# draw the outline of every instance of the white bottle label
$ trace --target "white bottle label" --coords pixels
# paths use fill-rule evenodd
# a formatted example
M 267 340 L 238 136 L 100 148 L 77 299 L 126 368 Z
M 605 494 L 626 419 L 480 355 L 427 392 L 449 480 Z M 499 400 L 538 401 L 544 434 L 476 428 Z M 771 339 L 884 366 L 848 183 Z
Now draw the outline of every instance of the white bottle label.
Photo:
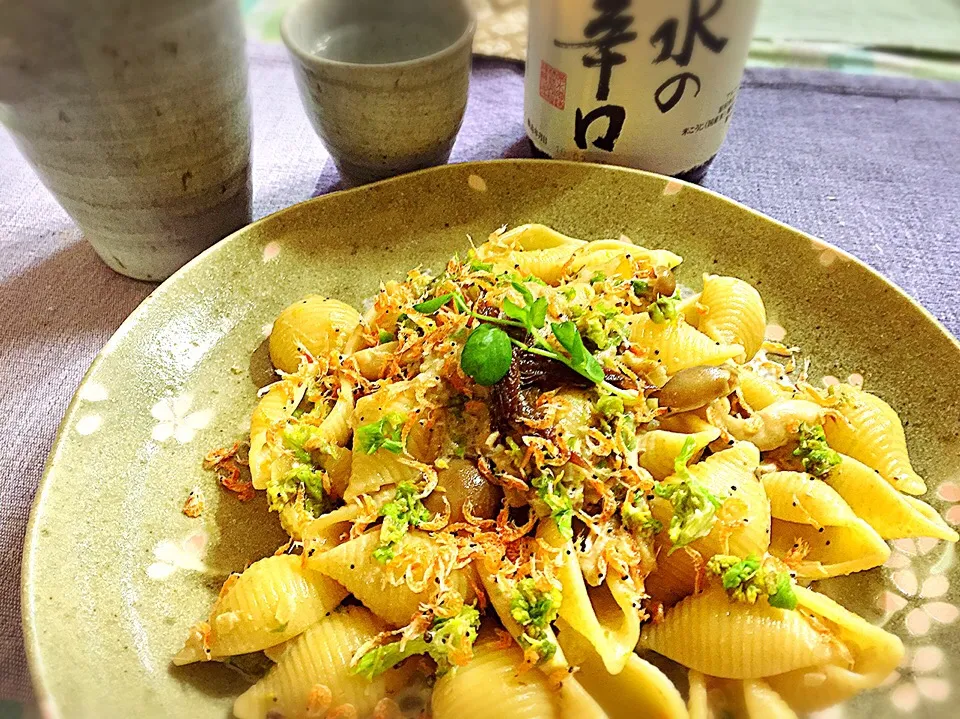
M 760 0 L 531 0 L 528 53 L 525 82 L 525 126 L 536 147 L 553 158 L 585 160 L 632 166 L 666 174 L 679 174 L 705 163 L 715 155 L 724 139 L 739 87 Z

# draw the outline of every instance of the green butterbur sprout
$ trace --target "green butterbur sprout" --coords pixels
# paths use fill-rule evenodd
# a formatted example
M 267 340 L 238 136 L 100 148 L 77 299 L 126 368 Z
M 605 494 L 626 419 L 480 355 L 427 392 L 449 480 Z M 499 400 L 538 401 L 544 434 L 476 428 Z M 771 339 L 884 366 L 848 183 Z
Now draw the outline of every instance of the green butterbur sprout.
M 819 425 L 811 425 L 801 421 L 799 428 L 799 446 L 794 450 L 793 455 L 801 458 L 802 466 L 807 473 L 817 477 L 823 477 L 834 467 L 841 463 L 842 459 L 840 455 L 828 445 L 823 428 Z
M 662 324 L 666 322 L 676 320 L 679 313 L 678 306 L 680 299 L 679 291 L 675 293 L 669 297 L 661 296 L 648 306 L 647 312 L 653 322 L 658 324 Z
M 615 418 L 624 413 L 624 405 L 621 398 L 611 395 L 603 395 L 597 402 L 597 411 L 609 419 Z
M 409 482 L 401 482 L 397 486 L 394 498 L 380 509 L 379 513 L 383 520 L 380 530 L 380 544 L 374 551 L 373 555 L 376 560 L 385 564 L 394 558 L 396 546 L 400 543 L 411 527 L 415 528 L 432 519 L 432 514 L 423 504 L 418 496 L 415 486 Z
M 644 496 L 637 492 L 632 498 L 626 498 L 620 507 L 621 520 L 625 528 L 637 535 L 644 534 L 658 534 L 662 529 L 662 523 L 653 517 L 649 506 Z
M 707 571 L 721 577 L 723 587 L 734 600 L 754 604 L 760 596 L 766 596 L 771 606 L 789 610 L 796 609 L 797 599 L 792 587 L 792 583 L 789 573 L 766 567 L 757 556 L 749 556 L 742 560 L 738 557 L 727 555 L 714 555 L 706 564 Z
M 589 281 L 591 285 L 598 283 L 603 282 L 607 279 L 605 273 L 601 271 L 596 271 Z
M 382 448 L 395 454 L 403 453 L 402 429 L 406 419 L 405 415 L 398 413 L 390 413 L 378 420 L 358 427 L 355 433 L 354 444 L 356 449 L 367 454 L 373 454 Z
M 531 480 L 531 484 L 537 491 L 538 496 L 546 505 L 550 511 L 550 516 L 556 523 L 559 533 L 566 539 L 571 539 L 573 535 L 572 525 L 573 513 L 572 501 L 560 482 L 549 470 L 545 470 L 543 474 Z
M 696 443 L 692 437 L 688 437 L 674 463 L 677 481 L 666 483 L 657 483 L 652 490 L 656 496 L 670 501 L 673 506 L 673 513 L 668 530 L 668 536 L 672 544 L 671 552 L 709 534 L 716 520 L 716 512 L 722 505 L 722 501 L 699 482 L 689 471 L 687 463 L 696 451 Z
M 541 663 L 552 657 L 557 648 L 554 642 L 546 634 L 549 624 L 557 618 L 562 596 L 559 590 L 554 586 L 545 592 L 537 588 L 535 580 L 528 577 L 518 582 L 510 604 L 510 616 L 525 630 L 520 640 L 524 647 L 534 649 Z
M 385 344 L 396 340 L 396 336 L 392 333 L 387 332 L 383 330 L 379 330 L 378 340 L 379 344 Z
M 649 290 L 649 283 L 645 281 L 641 280 L 633 280 L 631 283 L 632 289 L 635 295 L 641 296 Z
M 364 654 L 353 668 L 352 672 L 368 679 L 373 679 L 410 656 L 428 654 L 437 664 L 437 672 L 442 675 L 455 667 L 467 663 L 471 657 L 473 645 L 476 640 L 480 622 L 479 610 L 471 606 L 464 606 L 457 615 L 447 618 L 435 618 L 428 630 L 421 635 L 409 639 L 403 644 L 399 641 L 377 647 Z
M 282 435 L 284 446 L 292 451 L 297 460 L 305 464 L 312 465 L 313 462 L 311 452 L 306 446 L 311 443 L 316 445 L 315 449 L 329 451 L 330 447 L 324 433 L 318 426 L 304 422 L 288 424 L 284 429 Z

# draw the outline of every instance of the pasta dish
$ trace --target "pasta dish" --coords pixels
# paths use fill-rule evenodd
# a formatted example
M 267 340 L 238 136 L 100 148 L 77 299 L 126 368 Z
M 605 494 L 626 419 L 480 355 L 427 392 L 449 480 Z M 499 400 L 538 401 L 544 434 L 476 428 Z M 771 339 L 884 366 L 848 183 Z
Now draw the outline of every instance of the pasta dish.
M 308 295 L 280 313 L 268 344 L 278 380 L 263 389 L 251 419 L 248 443 L 212 453 L 206 461 L 242 499 L 262 490 L 291 541 L 227 580 L 208 618 L 193 626 L 174 663 L 259 661 L 267 669 L 233 704 L 238 719 L 486 718 L 718 717 L 785 718 L 828 707 L 881 684 L 903 658 L 901 641 L 810 587 L 814 581 L 880 567 L 891 554 L 886 540 L 907 537 L 959 538 L 936 511 L 919 499 L 927 487 L 911 466 L 899 417 L 883 399 L 849 383 L 814 387 L 794 349 L 766 339 L 766 311 L 757 289 L 738 278 L 706 274 L 697 293 L 680 292 L 674 273 L 682 258 L 668 251 L 645 249 L 626 239 L 582 242 L 537 224 L 495 233 L 435 274 L 414 268 L 402 281 L 386 281 L 363 314 L 336 299 Z

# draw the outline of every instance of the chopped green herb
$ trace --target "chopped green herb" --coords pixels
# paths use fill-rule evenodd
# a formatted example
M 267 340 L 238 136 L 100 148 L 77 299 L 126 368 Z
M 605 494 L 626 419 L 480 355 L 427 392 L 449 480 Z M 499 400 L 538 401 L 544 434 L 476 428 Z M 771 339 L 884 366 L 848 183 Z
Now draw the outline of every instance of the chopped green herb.
M 657 483 L 653 490 L 656 496 L 670 501 L 673 506 L 673 513 L 668 530 L 668 535 L 672 544 L 671 552 L 709 534 L 715 522 L 716 512 L 723 502 L 699 482 L 689 471 L 687 463 L 696 451 L 695 439 L 688 437 L 674 463 L 676 480 L 671 482 Z
M 462 350 L 460 362 L 462 370 L 479 384 L 485 386 L 491 386 L 504 377 L 509 370 L 513 357 L 511 340 L 504 330 L 490 324 L 481 324 L 471 332 Z
M 297 460 L 308 465 L 313 463 L 311 448 L 330 453 L 332 449 L 324 434 L 318 426 L 305 422 L 289 423 L 284 429 L 282 435 L 284 446 L 292 452 Z M 308 444 L 313 445 L 310 449 L 306 448 Z
M 532 479 L 531 484 L 537 491 L 538 496 L 546 505 L 550 511 L 550 515 L 556 524 L 559 532 L 565 539 L 571 539 L 573 535 L 572 527 L 573 511 L 572 500 L 557 477 L 549 470 L 545 469 L 541 475 Z
M 645 281 L 641 280 L 633 280 L 631 283 L 632 289 L 635 295 L 640 296 L 649 291 L 649 283 Z
M 450 301 L 454 297 L 454 293 L 448 293 L 423 302 L 413 305 L 413 309 L 416 311 L 426 315 L 433 314 Z
M 552 323 L 551 328 L 554 335 L 561 345 L 570 355 L 568 366 L 583 376 L 598 384 L 604 381 L 604 372 L 602 367 L 595 357 L 585 348 L 582 338 L 574 323 L 570 320 L 560 323 Z
M 394 412 L 388 414 L 376 421 L 358 427 L 355 433 L 354 443 L 356 449 L 367 454 L 373 454 L 381 448 L 396 454 L 403 453 L 402 429 L 406 419 L 404 414 Z
M 609 419 L 615 418 L 624 413 L 624 405 L 622 399 L 613 395 L 605 395 L 600 397 L 597 403 L 597 411 Z
M 758 557 L 751 555 L 742 560 L 736 556 L 724 555 L 715 555 L 708 561 L 706 566 L 708 571 L 721 577 L 723 587 L 734 600 L 753 604 L 761 594 L 767 597 L 771 606 L 791 610 L 796 608 L 797 600 L 789 573 L 779 572 L 772 568 L 766 567 Z
M 634 493 L 632 497 L 628 496 L 621 504 L 620 509 L 622 523 L 626 529 L 638 535 L 648 533 L 656 534 L 662 530 L 662 523 L 654 518 L 645 497 L 642 493 Z
M 352 672 L 368 679 L 373 679 L 410 656 L 428 654 L 437 664 L 438 674 L 443 674 L 458 666 L 465 664 L 471 658 L 473 645 L 477 637 L 480 621 L 479 611 L 471 606 L 464 606 L 457 615 L 447 618 L 435 618 L 428 630 L 421 635 L 377 647 L 364 654 L 353 668 Z
M 655 323 L 660 324 L 677 319 L 679 313 L 678 306 L 680 299 L 679 291 L 668 297 L 661 296 L 648 306 L 647 312 L 651 319 Z
M 393 500 L 387 503 L 381 508 L 379 513 L 383 520 L 380 530 L 380 544 L 373 554 L 374 558 L 381 563 L 387 563 L 395 557 L 395 548 L 407 533 L 411 527 L 415 528 L 432 519 L 432 515 L 419 498 L 415 486 L 409 482 L 401 482 L 397 487 Z
M 801 458 L 802 466 L 807 473 L 817 477 L 823 477 L 834 467 L 841 463 L 842 459 L 840 455 L 828 445 L 823 428 L 819 425 L 812 425 L 802 422 L 799 427 L 799 446 L 794 450 L 793 455 Z
M 592 285 L 597 283 L 604 282 L 607 278 L 604 272 L 600 271 L 596 271 L 590 279 L 588 283 Z
M 380 329 L 378 337 L 379 344 L 385 344 L 396 340 L 396 336 L 392 333 L 387 332 Z
M 527 577 L 518 582 L 511 601 L 510 608 L 511 617 L 525 630 L 519 639 L 526 648 L 533 648 L 541 662 L 548 660 L 555 653 L 557 648 L 554 642 L 550 640 L 546 632 L 551 622 L 557 618 L 562 596 L 558 588 L 553 586 L 547 591 L 539 590 L 534 579 Z

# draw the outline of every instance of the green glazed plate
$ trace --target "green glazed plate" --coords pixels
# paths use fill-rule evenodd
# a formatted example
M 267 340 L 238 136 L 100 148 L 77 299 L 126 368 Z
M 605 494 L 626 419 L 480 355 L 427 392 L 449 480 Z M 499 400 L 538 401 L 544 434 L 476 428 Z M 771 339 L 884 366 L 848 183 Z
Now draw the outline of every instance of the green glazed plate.
M 200 464 L 205 452 L 240 438 L 256 398 L 250 362 L 281 308 L 310 291 L 359 305 L 386 281 L 419 264 L 435 268 L 504 224 L 539 222 L 585 240 L 627 235 L 644 246 L 669 248 L 686 257 L 679 279 L 697 287 L 704 270 L 739 276 L 757 285 L 767 305 L 771 335 L 802 346 L 815 376 L 861 381 L 890 402 L 902 415 L 915 466 L 932 488 L 926 498 L 956 526 L 960 521 L 960 346 L 929 314 L 887 281 L 844 252 L 699 187 L 643 172 L 585 164 L 523 160 L 445 166 L 302 203 L 254 223 L 210 249 L 157 289 L 128 319 L 96 359 L 66 415 L 33 510 L 25 551 L 23 601 L 26 644 L 42 708 L 65 717 L 225 717 L 245 681 L 221 665 L 170 667 L 190 624 L 205 616 L 225 575 L 273 551 L 285 539 L 261 500 L 240 504 L 222 493 Z M 947 699 L 960 677 L 960 577 L 953 546 L 942 541 L 897 540 L 888 567 L 819 585 L 850 608 L 902 637 L 908 651 L 904 664 L 884 687 L 822 714 L 826 717 L 875 717 L 905 712 L 940 717 L 957 716 Z M 199 520 L 185 517 L 180 508 L 194 487 L 203 493 L 207 507 Z

